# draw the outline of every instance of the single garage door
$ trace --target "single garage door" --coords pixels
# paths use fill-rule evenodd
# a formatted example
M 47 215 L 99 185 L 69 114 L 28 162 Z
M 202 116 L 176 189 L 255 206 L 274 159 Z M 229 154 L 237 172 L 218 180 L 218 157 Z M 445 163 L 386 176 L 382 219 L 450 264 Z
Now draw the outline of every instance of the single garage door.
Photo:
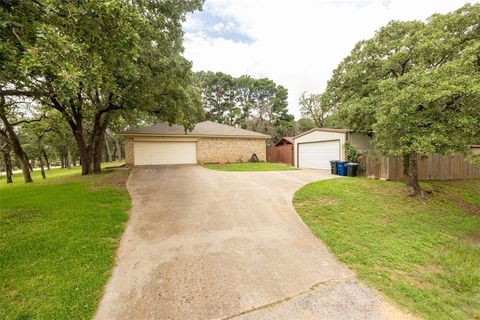
M 152 142 L 134 141 L 134 159 L 135 165 L 151 165 L 174 164 L 193 164 L 197 162 L 196 157 L 196 142 Z
M 306 143 L 298 143 L 298 161 L 300 169 L 301 168 L 326 169 L 330 169 L 330 160 L 340 160 L 340 141 L 336 140 L 334 141 L 329 141 Z

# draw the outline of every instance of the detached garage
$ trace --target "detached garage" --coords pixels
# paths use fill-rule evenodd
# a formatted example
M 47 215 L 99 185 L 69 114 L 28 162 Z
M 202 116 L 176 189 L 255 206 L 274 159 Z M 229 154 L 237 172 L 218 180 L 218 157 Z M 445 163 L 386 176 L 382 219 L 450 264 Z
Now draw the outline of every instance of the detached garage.
M 197 124 L 192 132 L 185 133 L 183 126 L 162 123 L 143 128 L 132 128 L 122 134 L 125 140 L 125 157 L 127 166 L 178 164 L 188 164 L 218 162 L 239 162 L 248 161 L 254 152 L 260 160 L 265 161 L 266 149 L 266 140 L 270 136 L 239 128 L 220 124 L 209 121 L 205 121 Z
M 330 169 L 330 160 L 345 160 L 344 148 L 344 144 L 348 142 L 353 145 L 361 152 L 369 150 L 371 148 L 369 135 L 354 133 L 346 129 L 315 128 L 294 137 L 294 158 L 295 166 L 301 168 L 324 169 Z

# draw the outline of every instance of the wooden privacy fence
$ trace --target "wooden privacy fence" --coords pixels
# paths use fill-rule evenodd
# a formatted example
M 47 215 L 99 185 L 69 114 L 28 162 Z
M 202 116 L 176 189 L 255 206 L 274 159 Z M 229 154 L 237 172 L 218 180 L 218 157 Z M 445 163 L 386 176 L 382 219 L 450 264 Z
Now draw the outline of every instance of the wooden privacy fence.
M 463 154 L 456 154 L 452 157 L 448 157 L 435 154 L 423 159 L 419 156 L 418 165 L 418 174 L 420 180 L 447 180 L 470 179 L 480 178 L 480 165 L 473 164 L 467 161 Z M 405 178 L 404 171 L 403 157 L 379 157 L 369 153 L 365 153 L 359 160 L 365 169 L 365 175 L 393 181 L 397 181 Z
M 391 157 L 379 156 L 369 153 L 364 153 L 359 159 L 360 164 L 364 167 L 364 174 L 368 177 L 372 176 L 377 178 L 389 180 L 394 181 L 400 180 L 404 177 L 403 168 L 403 157 Z
M 268 162 L 272 162 L 274 163 L 278 162 L 285 163 L 291 165 L 293 165 L 293 145 L 287 144 L 289 145 L 284 145 L 273 147 L 267 147 L 266 150 L 266 158 Z

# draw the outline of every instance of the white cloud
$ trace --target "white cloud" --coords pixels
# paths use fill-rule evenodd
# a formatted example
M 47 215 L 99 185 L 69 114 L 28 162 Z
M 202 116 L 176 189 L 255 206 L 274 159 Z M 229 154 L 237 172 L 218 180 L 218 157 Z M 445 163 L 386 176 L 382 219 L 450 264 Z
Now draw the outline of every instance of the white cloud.
M 183 29 L 189 31 L 189 30 L 194 31 L 199 30 L 203 28 L 203 22 L 197 18 L 193 16 L 191 16 L 185 21 L 183 25 Z
M 233 31 L 236 29 L 236 25 L 232 22 L 224 23 L 221 22 L 214 25 L 213 26 L 213 30 L 220 32 L 225 31 L 229 31 L 227 32 Z
M 223 30 L 225 27 L 226 26 L 222 23 L 218 23 L 214 25 L 213 28 L 214 30 L 219 31 Z
M 254 41 L 248 42 L 239 42 L 232 38 L 228 39 L 211 35 L 200 28 L 202 22 L 194 14 L 186 21 L 185 56 L 192 61 L 194 70 L 205 70 L 220 71 L 236 75 L 249 74 L 256 77 L 267 77 L 287 87 L 289 91 L 289 110 L 298 117 L 298 98 L 302 91 L 319 92 L 323 91 L 332 72 L 338 64 L 350 51 L 357 41 L 371 37 L 374 31 L 393 19 L 400 20 L 425 19 L 434 13 L 444 13 L 460 7 L 468 1 L 462 0 L 336 0 L 329 1 L 314 0 L 207 0 L 203 10 L 214 16 L 221 17 L 222 21 L 215 24 L 214 29 L 232 31 L 246 35 Z

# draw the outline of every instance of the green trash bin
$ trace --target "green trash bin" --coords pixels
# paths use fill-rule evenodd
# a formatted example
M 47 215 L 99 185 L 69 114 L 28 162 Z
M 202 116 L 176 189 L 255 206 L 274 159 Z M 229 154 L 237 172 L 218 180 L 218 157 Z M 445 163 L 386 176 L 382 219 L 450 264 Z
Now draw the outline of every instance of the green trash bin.
M 358 163 L 347 163 L 345 165 L 347 169 L 347 176 L 353 177 L 357 176 L 358 167 Z

